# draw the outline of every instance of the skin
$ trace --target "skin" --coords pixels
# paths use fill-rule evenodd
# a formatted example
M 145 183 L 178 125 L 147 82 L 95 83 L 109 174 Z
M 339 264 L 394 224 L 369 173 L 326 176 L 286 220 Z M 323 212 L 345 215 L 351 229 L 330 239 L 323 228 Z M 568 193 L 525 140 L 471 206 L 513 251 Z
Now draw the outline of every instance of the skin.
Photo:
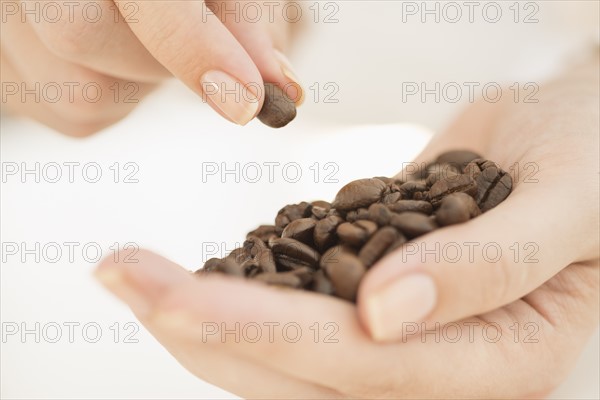
M 599 105 L 598 53 L 593 59 L 540 88 L 537 104 L 514 102 L 511 94 L 498 103 L 475 103 L 447 131 L 436 137 L 416 160 L 423 161 L 461 145 L 486 155 L 506 169 L 518 161 L 521 168 L 529 161 L 538 165 L 535 184 L 516 179 L 512 195 L 497 208 L 463 225 L 447 227 L 419 239 L 423 243 L 480 241 L 496 241 L 506 250 L 499 263 L 491 264 L 476 253 L 473 263 L 420 263 L 419 256 L 404 254 L 403 248 L 385 258 L 369 271 L 359 290 L 358 308 L 338 299 L 299 291 L 281 290 L 225 276 L 197 276 L 153 253 L 142 251 L 135 256 L 137 263 L 118 263 L 106 258 L 95 273 L 105 286 L 130 306 L 141 322 L 194 375 L 245 398 L 537 398 L 546 395 L 566 377 L 588 339 L 599 324 L 599 240 L 598 235 Z M 437 299 L 430 313 L 423 318 L 429 333 L 406 336 L 391 334 L 380 335 L 381 327 L 368 302 L 381 286 L 413 271 L 429 276 L 436 282 Z M 270 341 L 265 327 L 256 343 L 244 336 L 236 341 L 234 335 L 207 334 L 209 326 L 233 329 L 237 321 L 242 327 L 250 324 L 281 323 Z M 524 263 L 522 256 L 515 261 L 506 247 L 513 243 L 535 242 L 538 247 L 535 264 Z M 454 321 L 463 327 L 460 339 L 449 333 L 436 342 L 433 330 L 436 322 L 442 324 Z M 284 323 L 297 322 L 303 333 L 298 341 L 290 344 L 281 330 Z M 336 344 L 325 340 L 325 323 L 334 322 Z M 320 337 L 315 341 L 313 323 L 319 322 Z M 487 326 L 501 327 L 501 337 Z M 397 317 L 392 313 L 383 315 L 388 322 Z
M 16 84 L 17 94 L 7 96 L 2 105 L 4 110 L 29 117 L 70 136 L 87 136 L 122 119 L 160 83 L 172 77 L 179 79 L 224 117 L 243 126 L 257 114 L 264 100 L 263 81 L 275 83 L 288 90 L 288 94 L 300 103 L 302 99 L 302 90 L 289 65 L 280 56 L 288 43 L 290 25 L 283 20 L 281 12 L 273 12 L 274 20 L 269 22 L 269 11 L 263 8 L 259 21 L 221 15 L 224 9 L 235 9 L 234 0 L 220 0 L 215 7 L 201 1 L 162 2 L 158 1 L 103 1 L 94 3 L 101 7 L 99 20 L 95 22 L 95 8 L 84 14 L 82 2 L 71 10 L 68 2 L 52 3 L 60 8 L 60 18 L 55 20 L 56 11 L 45 8 L 36 14 L 27 14 L 12 1 L 3 14 L 1 45 L 1 78 L 3 83 Z M 256 109 L 251 115 L 234 117 L 206 96 L 201 81 L 205 73 L 210 70 L 225 71 L 256 95 Z M 56 83 L 64 92 L 56 102 L 54 91 L 35 102 L 32 94 L 21 98 L 21 83 L 28 90 Z M 95 92 L 90 92 L 87 99 L 82 87 L 92 82 L 103 91 L 97 102 Z M 71 96 L 67 85 L 72 85 L 76 88 Z M 226 102 L 240 102 L 231 95 Z

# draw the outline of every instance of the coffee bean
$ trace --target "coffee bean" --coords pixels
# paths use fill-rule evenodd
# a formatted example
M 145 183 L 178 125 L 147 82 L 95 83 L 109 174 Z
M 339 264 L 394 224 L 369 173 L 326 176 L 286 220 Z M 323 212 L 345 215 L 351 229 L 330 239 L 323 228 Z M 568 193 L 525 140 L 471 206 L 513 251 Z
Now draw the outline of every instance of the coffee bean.
M 456 192 L 462 192 L 472 196 L 477 195 L 477 184 L 473 178 L 465 173 L 460 175 L 452 176 L 441 179 L 434 183 L 429 190 L 429 198 L 433 207 L 437 207 L 443 198 L 446 196 Z
M 220 264 L 213 270 L 216 272 L 225 273 L 223 274 L 234 276 L 243 277 L 245 274 L 243 269 L 241 265 L 236 262 L 234 257 L 226 257 L 221 264 Z
M 264 103 L 257 117 L 261 122 L 270 127 L 277 128 L 284 127 L 296 117 L 296 108 L 294 103 L 284 92 L 280 87 L 272 83 L 264 83 L 265 90 Z
M 305 286 L 312 282 L 314 276 L 315 270 L 311 268 L 307 267 L 301 267 L 288 272 L 300 278 L 301 284 L 303 286 Z
M 429 188 L 436 182 L 441 179 L 454 177 L 460 175 L 460 171 L 453 167 L 448 164 L 436 164 L 436 168 L 434 172 L 430 172 L 426 180 L 426 184 Z
M 313 236 L 315 228 L 317 221 L 312 218 L 303 218 L 292 221 L 288 224 L 284 229 L 281 236 L 283 238 L 289 237 L 297 240 L 310 246 L 314 245 L 313 244 Z
M 444 164 L 450 164 L 457 168 L 460 173 L 464 172 L 465 167 L 472 161 L 481 157 L 480 155 L 472 151 L 468 150 L 453 150 L 455 151 L 450 151 L 440 154 L 437 158 L 435 163 Z
M 398 232 L 398 237 L 386 250 L 383 255 L 384 256 L 396 250 L 406 243 L 407 241 L 406 237 L 400 232 Z
M 401 200 L 401 193 L 398 191 L 394 192 L 392 192 L 388 194 L 383 197 L 382 202 L 384 204 L 391 204 L 395 203 L 400 200 Z
M 324 270 L 320 269 L 313 274 L 313 280 L 310 288 L 312 291 L 328 295 L 333 295 L 334 291 L 333 287 L 330 280 L 325 275 Z
M 405 212 L 398 214 L 394 214 L 390 220 L 390 224 L 404 234 L 407 238 L 411 239 L 423 235 L 432 231 L 437 228 L 436 223 L 428 216 L 421 213 L 413 212 Z
M 398 237 L 398 232 L 392 227 L 388 226 L 380 229 L 373 235 L 361 249 L 358 254 L 358 257 L 364 266 L 370 267 L 383 255 L 390 245 L 392 245 Z
M 356 247 L 361 247 L 378 228 L 376 223 L 368 220 L 360 220 L 353 223 L 347 222 L 340 224 L 337 229 L 337 235 L 341 242 Z
M 259 237 L 263 242 L 267 243 L 271 237 L 277 237 L 276 228 L 274 225 L 260 225 L 258 228 L 252 231 L 247 234 L 247 237 L 254 236 Z
M 287 205 L 280 210 L 279 211 L 276 217 L 275 222 L 276 230 L 279 235 L 287 225 L 292 221 L 302 218 L 310 217 L 312 205 L 306 202 L 302 202 L 298 204 L 293 204 Z
M 207 260 L 202 268 L 196 271 L 196 273 L 199 273 L 210 272 L 216 269 L 219 265 L 223 263 L 223 260 L 219 258 L 209 258 L 211 259 Z
M 336 215 L 332 215 L 318 221 L 315 226 L 314 231 L 313 239 L 317 249 L 323 251 L 327 249 L 335 244 L 337 238 L 335 233 L 338 226 L 343 222 L 342 218 Z
M 506 199 L 512 190 L 513 183 L 512 178 L 509 174 L 502 170 L 498 165 L 491 161 L 482 159 L 478 159 L 468 164 L 465 169 L 465 173 L 471 176 L 476 181 L 477 187 L 477 192 L 475 198 L 482 212 L 485 212 L 493 208 Z
M 359 259 L 352 253 L 341 250 L 336 258 L 330 258 L 328 262 L 322 262 L 321 267 L 325 272 L 326 276 L 330 279 L 335 296 L 351 301 L 355 301 L 360 282 L 366 271 L 365 267 Z
M 368 207 L 368 220 L 375 222 L 378 226 L 384 226 L 388 224 L 393 213 L 383 204 L 379 203 L 375 203 Z
M 454 193 L 447 196 L 441 201 L 441 205 L 436 212 L 436 221 L 439 226 L 446 226 L 465 222 L 472 218 L 478 216 L 481 212 L 474 199 L 470 196 L 464 193 Z
M 409 200 L 423 200 L 426 196 L 427 191 L 428 189 L 427 185 L 425 181 L 410 181 L 403 184 L 399 187 L 400 192 L 402 196 L 402 199 Z
M 385 183 L 378 179 L 372 178 L 368 179 L 362 179 L 350 182 L 346 185 L 338 192 L 332 205 L 332 207 L 342 211 L 348 211 L 362 207 L 366 207 L 373 203 L 379 201 L 387 188 Z
M 432 214 L 433 208 L 430 202 L 421 200 L 400 200 L 392 204 L 387 205 L 388 209 L 393 212 L 398 213 L 409 211 L 419 212 L 425 214 Z
M 317 266 L 320 258 L 320 254 L 316 250 L 297 240 L 290 238 L 273 238 L 269 243 L 274 258 L 278 266 L 281 266 L 281 269 L 286 270 L 294 269 L 305 266 L 313 267 Z

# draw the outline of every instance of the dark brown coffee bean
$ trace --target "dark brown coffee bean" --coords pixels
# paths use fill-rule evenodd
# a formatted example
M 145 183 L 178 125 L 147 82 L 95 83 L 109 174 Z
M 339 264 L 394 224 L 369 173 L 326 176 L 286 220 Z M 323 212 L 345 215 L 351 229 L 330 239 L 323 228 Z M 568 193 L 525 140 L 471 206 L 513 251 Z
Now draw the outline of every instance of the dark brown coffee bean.
M 311 204 L 314 207 L 320 207 L 325 209 L 328 211 L 332 208 L 330 203 L 326 201 L 320 200 L 315 200 L 317 201 L 312 201 Z
M 429 188 L 436 182 L 441 179 L 454 177 L 461 174 L 458 170 L 448 164 L 436 164 L 437 167 L 434 172 L 431 172 L 426 179 L 426 183 Z
M 502 170 L 498 165 L 491 161 L 482 159 L 478 159 L 469 163 L 464 172 L 474 178 L 477 184 L 477 192 L 475 199 L 483 213 L 493 208 L 505 200 L 511 192 L 513 183 L 512 178 L 509 174 Z
M 282 233 L 281 238 L 290 237 L 311 246 L 313 245 L 313 237 L 316 223 L 318 222 L 312 218 L 302 218 L 293 221 L 288 224 L 284 229 Z
M 318 269 L 314 274 L 312 283 L 310 287 L 312 291 L 328 295 L 333 295 L 334 290 L 330 280 L 326 276 L 323 269 Z
M 312 282 L 314 274 L 315 274 L 315 270 L 309 267 L 301 267 L 299 268 L 298 268 L 288 272 L 300 278 L 301 282 L 301 286 L 306 286 L 310 283 Z
M 371 237 L 359 252 L 358 257 L 364 266 L 371 267 L 383 255 L 390 245 L 395 242 L 399 234 L 393 227 L 387 226 L 380 229 L 374 234 Z
M 312 205 L 306 202 L 302 202 L 298 204 L 293 204 L 287 205 L 280 210 L 277 215 L 275 221 L 275 225 L 279 235 L 287 225 L 292 221 L 302 218 L 310 217 Z
M 284 91 L 275 84 L 264 82 L 265 91 L 264 102 L 262 108 L 257 117 L 262 123 L 270 127 L 277 128 L 284 127 L 296 117 L 296 109 L 295 104 L 284 92 Z
M 351 253 L 342 251 L 337 258 L 333 258 L 328 262 L 322 263 L 322 267 L 326 275 L 330 280 L 334 290 L 334 294 L 338 297 L 355 302 L 360 282 L 366 271 L 366 269 L 358 257 Z
M 436 162 L 442 164 L 442 163 L 449 164 L 454 166 L 462 173 L 467 165 L 472 161 L 481 157 L 480 155 L 472 151 L 468 150 L 453 150 L 441 154 L 437 157 Z
M 387 205 L 388 209 L 393 212 L 398 213 L 409 211 L 418 212 L 426 214 L 431 214 L 433 210 L 431 203 L 427 201 L 417 200 L 400 200 L 392 204 Z
M 315 246 L 318 250 L 323 251 L 336 244 L 337 239 L 336 232 L 337 227 L 344 221 L 341 217 L 333 215 L 334 216 L 329 216 L 317 222 L 314 229 L 314 233 L 313 237 Z
M 385 183 L 378 179 L 372 178 L 370 179 L 362 179 L 353 181 L 347 184 L 338 192 L 332 205 L 332 207 L 342 211 L 348 211 L 362 207 L 366 207 L 380 200 L 387 187 Z
M 402 199 L 409 200 L 421 200 L 425 198 L 425 193 L 427 192 L 428 188 L 425 181 L 410 181 L 403 184 L 399 187 L 400 192 L 402 196 Z
M 259 237 L 263 242 L 267 243 L 271 237 L 277 236 L 276 229 L 277 228 L 273 225 L 260 225 L 258 228 L 252 231 L 247 234 L 247 237 L 254 236 Z
M 283 272 L 281 273 L 261 273 L 256 275 L 253 279 L 270 285 L 288 287 L 295 288 L 299 288 L 303 286 L 301 278 L 289 272 Z
M 375 203 L 368 207 L 368 220 L 375 222 L 378 226 L 384 226 L 388 224 L 393 213 L 383 204 L 379 203 Z
M 429 190 L 429 197 L 430 201 L 435 208 L 445 196 L 458 192 L 462 192 L 472 196 L 477 195 L 477 185 L 474 179 L 470 176 L 466 174 L 463 174 L 444 178 L 434 183 Z
M 303 266 L 316 267 L 318 264 L 320 258 L 320 254 L 314 249 L 299 241 L 291 238 L 275 238 L 268 242 L 276 262 L 284 270 L 295 269 Z
M 394 214 L 390 220 L 390 224 L 404 234 L 407 238 L 411 239 L 423 235 L 432 231 L 437 228 L 436 223 L 428 216 L 421 213 L 413 212 L 405 212 L 398 214 Z
M 329 210 L 319 206 L 313 206 L 311 211 L 312 213 L 312 217 L 318 220 L 322 219 L 326 217 L 329 211 Z
M 353 223 L 347 222 L 340 224 L 337 229 L 337 235 L 340 241 L 341 242 L 353 246 L 358 247 L 362 246 L 377 229 L 378 227 L 376 223 L 368 220 L 360 220 Z
M 226 259 L 230 259 L 232 260 L 239 265 L 243 264 L 242 263 L 250 258 L 249 254 L 245 251 L 244 247 L 240 247 L 231 251 L 225 258 Z
M 464 193 L 453 193 L 442 200 L 440 206 L 436 212 L 436 221 L 439 226 L 446 226 L 465 222 L 481 213 L 474 199 L 470 196 Z

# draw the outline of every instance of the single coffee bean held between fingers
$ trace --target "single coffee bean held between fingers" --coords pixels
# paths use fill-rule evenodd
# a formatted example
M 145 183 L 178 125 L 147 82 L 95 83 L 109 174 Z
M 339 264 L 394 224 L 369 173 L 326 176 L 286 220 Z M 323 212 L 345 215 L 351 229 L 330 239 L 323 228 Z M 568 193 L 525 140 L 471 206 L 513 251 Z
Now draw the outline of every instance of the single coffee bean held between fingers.
M 262 108 L 257 117 L 263 124 L 273 128 L 280 128 L 285 126 L 296 117 L 296 109 L 295 104 L 284 92 L 280 87 L 272 83 L 265 83 L 265 96 Z

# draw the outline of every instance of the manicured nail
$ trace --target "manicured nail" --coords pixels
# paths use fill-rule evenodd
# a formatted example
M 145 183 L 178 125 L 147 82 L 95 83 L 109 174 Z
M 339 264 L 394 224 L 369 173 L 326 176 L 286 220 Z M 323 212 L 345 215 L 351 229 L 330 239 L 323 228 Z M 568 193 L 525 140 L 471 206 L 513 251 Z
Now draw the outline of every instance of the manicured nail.
M 414 274 L 403 277 L 384 286 L 366 299 L 366 311 L 368 323 L 373 339 L 380 341 L 396 340 L 400 338 L 406 323 L 416 323 L 420 322 L 429 315 L 436 305 L 437 292 L 434 280 L 425 274 Z
M 257 97 L 249 87 L 245 86 L 235 78 L 224 72 L 216 70 L 209 70 L 201 78 L 201 84 L 205 99 L 214 107 L 221 111 L 228 118 L 232 121 L 240 125 L 245 125 L 254 118 L 258 111 L 259 101 Z
M 148 315 L 151 309 L 151 305 L 145 295 L 131 285 L 127 283 L 121 271 L 116 268 L 102 268 L 95 271 L 96 278 L 106 287 L 124 302 L 139 316 L 144 316 Z
M 284 54 L 277 50 L 274 50 L 275 55 L 280 65 L 281 70 L 284 75 L 292 82 L 290 85 L 292 87 L 286 87 L 285 94 L 297 104 L 295 105 L 301 105 L 304 100 L 304 91 L 296 73 L 294 71 L 288 58 Z

